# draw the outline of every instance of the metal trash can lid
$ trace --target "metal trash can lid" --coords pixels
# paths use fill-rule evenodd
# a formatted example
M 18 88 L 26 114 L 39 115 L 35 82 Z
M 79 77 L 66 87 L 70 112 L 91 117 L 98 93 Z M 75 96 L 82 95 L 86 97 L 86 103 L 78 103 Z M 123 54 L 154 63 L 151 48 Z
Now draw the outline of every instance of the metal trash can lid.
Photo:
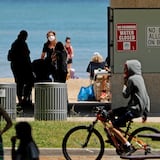
M 64 87 L 64 88 L 68 85 L 65 83 L 51 82 L 37 82 L 39 83 L 34 83 L 34 86 L 37 87 L 56 87 L 54 88 L 60 87 Z
M 3 82 L 0 82 L 0 87 L 5 87 L 9 88 L 7 87 L 11 88 L 15 88 L 16 87 L 16 83 Z

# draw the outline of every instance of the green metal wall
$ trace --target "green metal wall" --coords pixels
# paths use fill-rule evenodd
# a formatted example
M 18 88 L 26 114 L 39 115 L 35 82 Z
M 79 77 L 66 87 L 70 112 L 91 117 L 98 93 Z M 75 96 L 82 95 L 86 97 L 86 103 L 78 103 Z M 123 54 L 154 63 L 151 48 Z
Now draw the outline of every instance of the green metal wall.
M 153 9 L 149 8 L 147 9 L 142 9 L 138 8 L 138 9 L 131 8 L 125 9 L 127 8 L 113 9 L 112 7 L 113 22 L 112 29 L 109 29 L 114 32 L 109 34 L 114 36 L 113 37 L 113 48 L 111 58 L 112 58 L 111 63 L 113 73 L 122 73 L 123 71 L 123 65 L 127 59 L 139 59 L 142 64 L 142 69 L 143 73 L 159 73 L 160 71 L 160 9 L 158 8 Z M 121 34 L 122 34 L 120 39 L 119 37 L 120 31 L 121 29 L 120 28 L 123 28 Z M 132 38 L 128 40 L 129 39 L 128 38 L 124 36 L 131 36 Z M 123 42 L 123 48 L 119 49 L 121 46 Z M 133 24 L 131 28 L 129 28 L 130 24 Z M 128 45 L 129 43 L 129 47 L 124 47 Z M 117 26 L 120 26 L 119 29 Z

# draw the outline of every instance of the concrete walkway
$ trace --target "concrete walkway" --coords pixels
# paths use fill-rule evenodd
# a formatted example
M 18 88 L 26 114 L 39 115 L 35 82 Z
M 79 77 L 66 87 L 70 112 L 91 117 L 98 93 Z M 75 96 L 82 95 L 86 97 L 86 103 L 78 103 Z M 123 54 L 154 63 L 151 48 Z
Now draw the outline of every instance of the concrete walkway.
M 40 160 L 64 160 L 66 159 L 62 156 L 40 156 Z M 72 160 L 94 160 L 94 157 L 82 156 L 74 156 L 76 157 Z M 100 160 L 110 160 L 108 159 L 113 160 L 120 160 L 122 159 L 116 156 L 105 156 Z M 5 156 L 4 159 L 7 160 L 11 160 L 11 157 L 9 156 Z
M 92 121 L 96 118 L 94 117 L 67 117 L 67 121 L 82 121 L 80 122 L 87 121 Z M 18 117 L 17 116 L 16 121 L 34 121 L 35 120 L 34 117 Z M 160 117 L 148 117 L 146 124 L 148 122 L 155 122 L 159 123 L 160 121 Z M 134 122 L 142 122 L 142 119 L 141 118 L 138 118 L 134 119 Z
M 65 160 L 65 159 L 62 153 L 62 149 L 60 148 L 57 149 L 53 148 L 40 148 L 40 160 Z M 117 155 L 116 154 L 114 149 L 107 149 L 106 148 L 105 153 L 102 159 L 103 160 L 111 159 L 114 160 L 120 160 L 121 158 Z M 94 157 L 93 156 L 81 155 L 75 155 L 74 159 L 72 160 L 94 160 Z M 10 152 L 10 148 L 5 148 L 5 160 L 11 160 Z

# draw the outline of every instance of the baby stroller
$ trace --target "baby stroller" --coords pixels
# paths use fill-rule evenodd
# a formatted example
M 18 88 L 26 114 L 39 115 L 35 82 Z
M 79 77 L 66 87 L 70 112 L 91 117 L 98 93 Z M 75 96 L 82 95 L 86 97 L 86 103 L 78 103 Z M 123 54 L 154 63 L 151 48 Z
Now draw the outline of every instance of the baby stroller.
M 50 77 L 48 76 L 50 76 L 50 72 L 48 67 L 47 66 L 49 65 L 47 65 L 45 60 L 41 59 L 37 59 L 32 62 L 32 66 L 33 72 L 35 76 L 35 82 L 50 82 L 52 81 Z

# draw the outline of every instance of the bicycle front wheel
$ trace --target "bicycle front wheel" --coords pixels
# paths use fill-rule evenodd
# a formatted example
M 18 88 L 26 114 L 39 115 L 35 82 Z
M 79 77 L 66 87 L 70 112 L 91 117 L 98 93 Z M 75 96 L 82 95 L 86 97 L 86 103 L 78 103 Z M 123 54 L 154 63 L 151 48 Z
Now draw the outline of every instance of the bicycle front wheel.
M 80 155 L 78 156 L 82 156 L 85 155 L 89 157 L 90 156 L 95 157 L 92 159 L 99 160 L 102 158 L 102 157 L 104 153 L 104 142 L 102 137 L 100 133 L 95 129 L 94 128 L 92 129 L 88 126 L 78 126 L 68 131 L 63 140 L 62 145 L 62 149 L 64 156 L 67 160 L 72 160 L 76 159 L 73 157 Z

